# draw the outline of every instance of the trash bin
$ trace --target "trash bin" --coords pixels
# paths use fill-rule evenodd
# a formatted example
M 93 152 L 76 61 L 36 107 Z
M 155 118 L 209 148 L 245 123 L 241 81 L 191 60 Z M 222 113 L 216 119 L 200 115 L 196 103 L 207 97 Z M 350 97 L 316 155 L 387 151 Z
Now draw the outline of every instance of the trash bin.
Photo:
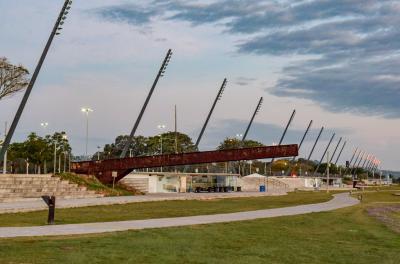
M 260 192 L 265 192 L 265 185 L 260 185 L 259 188 Z

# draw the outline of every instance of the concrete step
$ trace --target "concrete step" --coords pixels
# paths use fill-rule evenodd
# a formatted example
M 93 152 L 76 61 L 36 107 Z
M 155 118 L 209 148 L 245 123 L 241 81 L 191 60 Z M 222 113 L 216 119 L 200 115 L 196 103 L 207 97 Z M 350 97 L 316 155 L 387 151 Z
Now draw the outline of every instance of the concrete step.
M 96 193 L 86 192 L 77 191 L 73 192 L 34 192 L 21 194 L 13 193 L 5 195 L 1 195 L 0 198 L 0 199 L 19 198 L 40 198 L 41 196 L 48 195 L 52 195 L 57 197 L 62 196 L 60 197 L 67 196 L 72 198 L 75 197 L 79 197 L 87 195 L 93 195 Z

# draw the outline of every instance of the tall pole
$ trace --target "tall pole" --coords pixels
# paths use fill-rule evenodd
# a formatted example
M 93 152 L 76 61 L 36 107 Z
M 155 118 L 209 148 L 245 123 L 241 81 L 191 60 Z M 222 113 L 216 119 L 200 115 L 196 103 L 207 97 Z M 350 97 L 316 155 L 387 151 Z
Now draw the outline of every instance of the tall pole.
M 56 167 L 57 157 L 56 159 L 57 151 L 56 153 L 57 149 L 57 144 L 55 140 L 54 142 L 54 154 L 53 169 L 53 173 L 55 176 L 56 172 Z
M 247 127 L 245 133 L 244 133 L 241 141 L 244 142 L 246 139 L 248 133 L 251 127 L 255 117 L 259 111 L 261 107 L 263 101 L 263 97 L 262 96 L 259 100 L 259 101 L 256 108 L 255 109 L 255 110 Z
M 326 153 L 328 150 L 335 136 L 335 134 L 334 132 L 323 154 L 314 172 L 314 174 L 317 173 L 318 170 L 326 154 Z
M 329 172 L 330 163 L 329 154 L 329 150 L 327 153 L 327 193 L 329 193 L 329 177 L 330 175 L 329 176 L 330 170 Z
M 340 144 L 342 140 L 342 138 L 341 136 L 337 144 L 331 157 L 329 161 L 329 163 L 332 163 L 332 161 Z
M 10 128 L 9 132 L 8 132 L 2 147 L 0 151 L 0 161 L 4 158 L 6 150 L 7 150 L 19 121 L 29 97 L 36 80 L 49 50 L 55 35 L 61 34 L 59 32 L 62 28 L 60 27 L 64 22 L 68 13 L 68 11 L 71 7 L 72 1 L 70 0 L 65 0 L 65 1 L 57 19 L 48 40 L 42 53 L 38 63 L 33 74 L 27 87 L 24 95 L 16 113 Z
M 311 127 L 313 122 L 313 120 L 310 120 L 310 121 L 302 138 L 299 144 L 298 149 L 299 151 L 301 147 Z M 289 166 L 286 172 L 286 175 L 290 174 L 291 165 L 289 162 Z M 297 156 L 293 156 L 292 160 L 290 161 L 293 162 L 294 162 L 296 157 Z
M 3 170 L 3 174 L 6 174 L 7 170 L 7 149 L 4 155 Z M 7 131 L 7 127 L 8 125 L 6 121 L 5 123 L 5 129 L 4 136 L 6 139 Z M 3 146 L 4 148 L 4 144 L 3 142 Z
M 205 122 L 197 139 L 195 145 L 195 146 L 197 149 L 202 138 L 204 132 L 207 126 L 211 116 L 213 112 L 218 101 L 221 99 L 222 95 L 227 83 L 227 79 L 225 78 L 214 101 L 210 111 L 209 112 Z
M 83 107 L 82 109 L 81 107 L 81 110 L 84 114 L 85 112 L 86 118 L 86 141 L 85 156 L 88 157 L 88 148 L 89 132 L 89 113 L 94 111 L 90 108 Z
M 366 163 L 369 158 L 370 154 L 368 154 L 365 158 L 363 163 L 361 167 L 363 170 Z
M 353 154 L 348 164 L 348 168 L 346 165 L 345 172 L 344 170 L 343 175 L 345 175 L 347 171 L 351 166 L 352 162 L 354 158 L 357 153 L 358 150 L 358 146 L 353 153 Z
M 312 148 L 308 157 L 307 161 L 309 161 L 312 155 L 317 144 L 324 129 L 324 127 L 321 127 L 321 129 Z
M 347 141 L 345 141 L 339 153 L 335 162 L 335 166 L 336 166 L 343 151 L 346 145 Z
M 167 67 L 172 55 L 172 51 L 173 50 L 169 49 L 165 57 L 156 77 L 150 90 L 140 112 L 138 117 L 137 118 L 133 128 L 127 141 L 120 156 L 120 158 L 125 158 L 130 145 L 131 145 L 134 136 L 145 111 L 153 93 L 160 78 L 163 77 Z
M 85 154 L 87 158 L 88 155 L 88 146 L 89 130 L 89 114 L 90 113 L 86 112 L 86 141 Z
M 354 169 L 357 162 L 359 158 L 361 153 L 364 153 L 360 150 L 355 160 L 353 165 L 352 166 L 350 170 L 350 174 L 352 174 L 353 170 Z
M 177 107 L 175 104 L 174 113 L 174 122 L 175 138 L 175 152 L 177 155 L 178 151 L 178 142 L 177 127 Z
M 358 167 L 359 169 L 360 164 L 364 157 L 364 155 L 367 153 L 364 152 L 361 157 L 359 161 L 354 169 L 354 174 L 356 174 Z
M 281 137 L 279 141 L 278 146 L 281 145 L 281 144 L 283 141 L 289 127 L 296 113 L 296 109 L 295 111 L 294 109 L 287 124 Z M 272 158 L 270 165 L 272 168 L 273 161 L 274 163 L 275 158 Z
M 313 120 L 310 120 L 309 124 L 299 144 L 298 150 L 299 148 L 299 151 L 301 147 L 311 127 L 313 122 Z M 293 156 L 292 161 L 296 160 L 295 159 L 295 156 Z

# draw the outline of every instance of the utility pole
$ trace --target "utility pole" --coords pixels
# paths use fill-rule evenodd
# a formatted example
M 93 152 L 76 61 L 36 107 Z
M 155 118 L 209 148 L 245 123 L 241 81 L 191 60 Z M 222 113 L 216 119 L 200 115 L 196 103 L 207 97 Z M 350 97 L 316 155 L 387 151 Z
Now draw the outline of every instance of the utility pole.
M 172 55 L 172 51 L 173 50 L 169 49 L 165 57 L 156 77 L 150 90 L 140 112 L 138 117 L 137 118 L 133 128 L 127 141 L 120 156 L 120 158 L 125 158 L 130 145 L 132 142 L 134 136 L 145 111 L 153 93 L 160 78 L 163 77 L 167 67 Z
M 324 129 L 324 127 L 321 127 L 321 129 L 312 148 L 308 157 L 307 161 L 309 161 L 312 155 L 317 144 Z
M 27 87 L 21 102 L 16 113 L 10 128 L 8 132 L 2 147 L 0 151 L 0 160 L 4 159 L 5 154 L 6 150 L 7 150 L 24 109 L 29 97 L 39 73 L 42 66 L 55 36 L 60 34 L 60 32 L 62 29 L 61 25 L 63 25 L 70 8 L 71 8 L 72 2 L 71 0 L 65 0 L 65 1 L 57 19 L 47 42 L 38 63 Z
M 317 173 L 318 170 L 329 148 L 331 143 L 335 136 L 335 134 L 334 132 L 323 154 L 314 172 L 314 174 Z

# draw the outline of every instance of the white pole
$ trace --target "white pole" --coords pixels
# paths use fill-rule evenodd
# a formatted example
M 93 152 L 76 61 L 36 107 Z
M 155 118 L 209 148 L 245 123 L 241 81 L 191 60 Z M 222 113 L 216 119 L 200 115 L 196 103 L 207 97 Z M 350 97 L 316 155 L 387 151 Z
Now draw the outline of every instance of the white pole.
M 86 115 L 86 122 L 87 120 L 86 125 L 86 145 L 85 154 L 87 158 L 88 155 L 88 142 L 89 126 L 89 113 L 87 110 Z

